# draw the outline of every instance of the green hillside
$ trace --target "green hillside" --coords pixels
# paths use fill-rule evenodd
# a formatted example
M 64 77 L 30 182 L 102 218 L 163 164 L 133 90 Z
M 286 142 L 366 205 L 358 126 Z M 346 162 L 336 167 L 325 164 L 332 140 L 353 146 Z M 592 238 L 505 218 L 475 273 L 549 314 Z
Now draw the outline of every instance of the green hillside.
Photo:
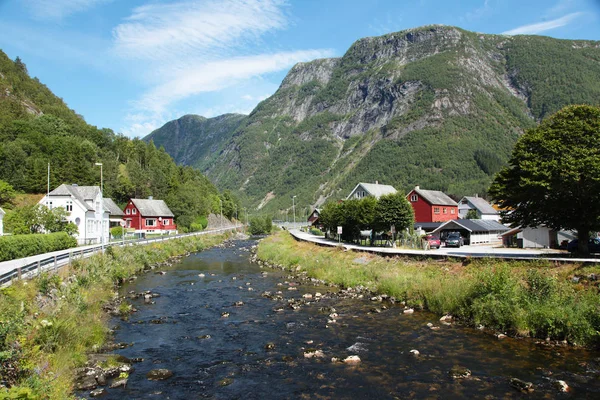
M 102 162 L 105 194 L 121 204 L 133 197 L 144 198 L 151 195 L 159 199 L 165 199 L 183 225 L 188 227 L 195 218 L 219 207 L 218 190 L 204 175 L 190 167 L 177 166 L 169 154 L 153 145 L 137 139 L 131 140 L 108 129 L 100 129 L 88 124 L 36 78 L 29 77 L 25 64 L 19 58 L 13 62 L 0 50 L 0 179 L 9 183 L 17 190 L 26 193 L 45 193 L 47 186 L 47 164 L 51 165 L 51 189 L 63 183 L 76 183 L 80 185 L 100 185 L 100 169 L 94 163 Z
M 537 36 L 512 36 L 479 34 L 445 26 L 428 26 L 356 41 L 342 58 L 301 63 L 292 68 L 275 94 L 258 105 L 255 110 L 234 129 L 221 131 L 219 144 L 204 156 L 184 159 L 184 164 L 198 166 L 217 186 L 239 193 L 252 207 L 271 212 L 291 208 L 291 196 L 298 195 L 298 203 L 305 206 L 322 202 L 327 198 L 344 198 L 358 181 L 379 181 L 407 191 L 415 185 L 444 191 L 455 196 L 486 193 L 492 177 L 507 160 L 519 135 L 545 117 L 568 104 L 577 103 L 599 104 L 600 100 L 600 42 L 563 40 Z

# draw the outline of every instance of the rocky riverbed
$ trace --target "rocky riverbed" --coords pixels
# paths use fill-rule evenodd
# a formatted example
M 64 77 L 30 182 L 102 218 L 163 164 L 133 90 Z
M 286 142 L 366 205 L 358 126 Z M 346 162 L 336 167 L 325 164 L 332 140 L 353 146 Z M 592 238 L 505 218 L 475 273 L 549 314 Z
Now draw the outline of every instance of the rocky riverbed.
M 576 398 L 597 398 L 600 394 L 600 353 L 561 345 L 507 337 L 502 333 L 466 328 L 454 322 L 452 316 L 441 317 L 410 308 L 393 297 L 373 294 L 365 287 L 343 288 L 310 278 L 300 269 L 290 272 L 258 260 L 252 252 L 255 241 L 236 241 L 159 267 L 124 284 L 120 294 L 120 301 L 131 305 L 130 313 L 123 313 L 123 303 L 114 307 L 114 345 L 105 353 L 93 357 L 88 367 L 78 371 L 81 376 L 78 395 L 86 397 L 101 396 L 108 399 L 137 398 L 359 398 L 520 398 L 524 395 L 533 398 L 571 397 Z

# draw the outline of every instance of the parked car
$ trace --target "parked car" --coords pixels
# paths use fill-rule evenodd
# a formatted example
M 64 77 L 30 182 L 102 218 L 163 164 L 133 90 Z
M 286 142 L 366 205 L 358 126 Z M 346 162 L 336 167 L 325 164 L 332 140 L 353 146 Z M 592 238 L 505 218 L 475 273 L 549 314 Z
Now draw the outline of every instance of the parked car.
M 450 233 L 446 238 L 445 243 L 446 247 L 457 247 L 459 248 L 464 245 L 464 240 L 460 234 L 461 233 Z
M 434 248 L 438 249 L 441 247 L 441 243 L 440 238 L 432 235 L 426 235 L 424 239 L 426 240 L 429 245 L 430 248 Z
M 600 239 L 596 238 L 590 238 L 588 242 L 588 249 L 590 253 L 600 253 Z M 576 252 L 578 249 L 578 239 L 575 239 L 570 242 L 569 242 L 567 246 L 567 250 L 570 252 Z

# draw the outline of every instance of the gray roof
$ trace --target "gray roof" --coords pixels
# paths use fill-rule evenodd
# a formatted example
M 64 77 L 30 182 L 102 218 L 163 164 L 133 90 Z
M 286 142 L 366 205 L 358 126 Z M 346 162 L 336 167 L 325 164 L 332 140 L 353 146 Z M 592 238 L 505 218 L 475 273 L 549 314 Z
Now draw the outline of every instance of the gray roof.
M 123 212 L 117 204 L 110 198 L 103 198 L 103 204 L 105 211 L 109 212 L 111 216 L 115 216 L 119 217 L 124 216 Z
M 445 226 L 450 224 L 455 223 L 461 226 L 471 232 L 504 232 L 509 230 L 510 228 L 497 222 L 493 220 L 467 219 L 459 219 L 455 220 L 451 220 L 444 223 L 434 231 L 442 230 Z
M 415 187 L 414 191 L 432 205 L 441 205 L 458 206 L 458 204 L 448 196 L 444 193 L 440 191 L 430 190 L 426 190 Z
M 351 192 L 347 199 L 354 193 L 359 186 L 361 186 L 372 196 L 378 199 L 382 196 L 390 194 L 394 194 L 398 192 L 393 186 L 376 183 L 362 183 L 362 182 L 357 184 L 357 185 Z
M 87 203 L 86 204 L 86 200 L 93 200 L 100 191 L 100 188 L 97 186 L 82 186 L 61 184 L 61 185 L 49 193 L 49 196 L 71 196 L 75 198 L 89 211 L 94 211 L 94 208 Z
M 491 206 L 486 200 L 480 197 L 465 196 L 460 200 L 467 199 L 481 214 L 492 215 L 498 215 L 498 211 Z
M 131 199 L 131 200 L 142 216 L 169 217 L 174 217 L 174 215 L 163 200 L 137 199 Z

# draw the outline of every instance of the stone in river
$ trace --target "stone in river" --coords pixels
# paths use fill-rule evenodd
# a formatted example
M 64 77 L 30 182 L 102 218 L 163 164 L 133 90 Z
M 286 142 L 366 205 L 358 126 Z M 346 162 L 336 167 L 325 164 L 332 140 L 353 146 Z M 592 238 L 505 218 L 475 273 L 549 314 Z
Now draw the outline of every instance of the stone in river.
M 127 378 L 125 378 L 113 381 L 109 388 L 125 387 L 127 384 Z
M 420 352 L 418 350 L 414 349 L 410 350 L 410 352 L 414 357 L 415 355 L 415 357 L 420 355 Z
M 452 367 L 449 372 L 450 377 L 454 379 L 462 379 L 471 376 L 471 371 L 468 369 L 464 367 L 460 366 L 457 365 Z
M 90 392 L 90 397 L 94 398 L 97 397 L 104 396 L 102 395 L 106 394 L 106 390 L 102 388 L 100 388 L 95 390 L 94 390 Z
M 161 369 L 163 368 L 159 369 L 154 369 L 147 373 L 147 378 L 150 380 L 164 380 L 169 378 L 173 376 L 173 372 L 167 369 Z
M 355 355 L 351 355 L 353 356 L 349 356 L 342 361 L 347 364 L 354 365 L 359 364 L 361 361 L 360 357 Z
M 570 388 L 566 382 L 562 380 L 558 380 L 553 382 L 554 387 L 559 390 L 559 391 L 564 393 L 568 392 Z
M 521 391 L 524 392 L 531 392 L 534 390 L 533 385 L 533 383 L 524 381 L 520 379 L 516 378 L 511 378 L 510 383 L 510 385 L 516 389 Z

